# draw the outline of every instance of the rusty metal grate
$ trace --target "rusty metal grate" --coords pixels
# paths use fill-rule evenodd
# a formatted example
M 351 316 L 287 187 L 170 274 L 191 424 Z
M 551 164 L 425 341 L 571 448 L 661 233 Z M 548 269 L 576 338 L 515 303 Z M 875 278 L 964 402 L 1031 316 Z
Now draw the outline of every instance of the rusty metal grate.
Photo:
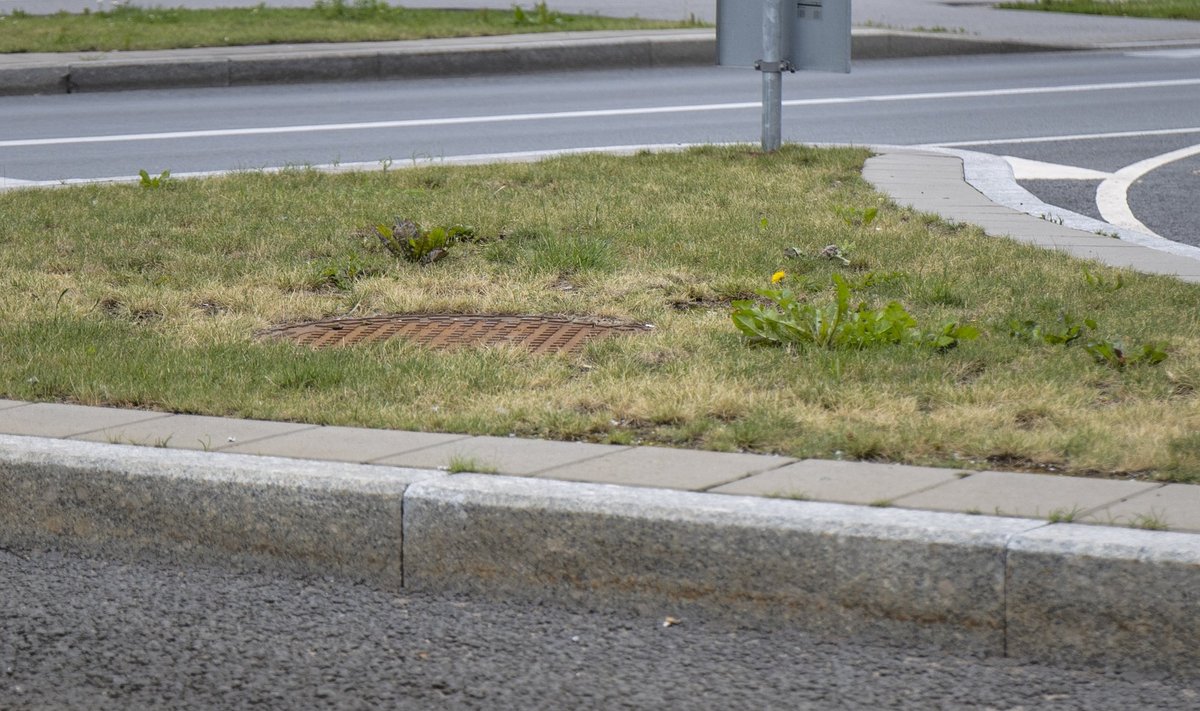
M 589 340 L 605 336 L 646 332 L 652 326 L 597 319 L 531 316 L 417 314 L 331 319 L 282 326 L 259 332 L 260 337 L 288 340 L 300 345 L 316 348 L 348 345 L 394 338 L 405 338 L 432 348 L 447 349 L 457 347 L 509 343 L 527 347 L 535 354 L 558 353 L 575 354 Z

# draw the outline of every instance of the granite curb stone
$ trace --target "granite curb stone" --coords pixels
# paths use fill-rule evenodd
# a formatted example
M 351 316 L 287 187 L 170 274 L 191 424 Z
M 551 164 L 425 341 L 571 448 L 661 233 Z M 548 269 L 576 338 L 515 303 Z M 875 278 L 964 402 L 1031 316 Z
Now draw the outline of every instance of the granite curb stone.
M 1008 655 L 1058 663 L 1117 666 L 1194 676 L 1200 659 L 1200 541 L 1195 535 L 1162 532 L 1134 531 L 1066 524 L 1049 526 L 1015 537 L 1009 545 L 1007 581 Z
M 402 518 L 404 489 L 412 483 L 440 475 L 434 472 L 209 453 L 0 435 L 0 543 L 25 547 L 63 547 L 106 555 L 136 558 L 151 555 L 182 561 L 210 561 L 237 568 L 269 567 L 322 574 L 336 573 L 389 585 L 402 584 Z
M 664 605 L 684 603 L 713 615 L 797 621 L 812 630 L 830 634 L 875 634 L 1000 655 L 1004 647 L 1004 546 L 1012 536 L 1045 525 L 1037 522 L 741 497 L 721 497 L 699 493 L 476 475 L 458 475 L 412 485 L 405 495 L 405 585 L 417 590 L 446 590 L 590 604 L 622 603 L 662 610 Z

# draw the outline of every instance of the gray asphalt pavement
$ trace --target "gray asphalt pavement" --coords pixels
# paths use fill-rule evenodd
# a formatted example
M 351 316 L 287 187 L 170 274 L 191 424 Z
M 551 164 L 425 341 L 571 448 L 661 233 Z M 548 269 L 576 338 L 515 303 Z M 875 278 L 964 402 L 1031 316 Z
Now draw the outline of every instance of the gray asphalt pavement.
M 553 605 L 530 606 L 494 601 L 384 591 L 337 580 L 228 572 L 202 566 L 186 569 L 146 563 L 120 564 L 51 552 L 0 550 L 0 673 L 0 709 L 60 709 L 262 708 L 275 709 L 377 708 L 720 709 L 1035 709 L 1112 711 L 1200 708 L 1200 688 L 1195 681 L 1056 668 L 1008 660 L 984 660 L 917 649 L 875 646 L 852 639 L 819 639 L 786 627 L 743 627 L 709 621 L 669 607 L 638 614 L 605 610 L 565 610 Z

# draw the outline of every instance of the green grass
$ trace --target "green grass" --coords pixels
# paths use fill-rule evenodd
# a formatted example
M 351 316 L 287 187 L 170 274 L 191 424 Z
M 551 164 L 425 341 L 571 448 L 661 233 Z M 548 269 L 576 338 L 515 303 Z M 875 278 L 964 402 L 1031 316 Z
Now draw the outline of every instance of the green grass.
M 1035 0 L 1031 2 L 1001 2 L 998 7 L 1008 9 L 1031 10 L 1117 16 L 1166 19 L 1200 20 L 1200 4 L 1193 0 Z
M 264 6 L 205 10 L 123 7 L 109 11 L 74 14 L 32 15 L 17 11 L 0 16 L 0 53 L 170 49 L 289 43 L 378 41 L 479 36 L 544 32 L 678 28 L 704 26 L 693 19 L 670 22 L 565 14 L 549 10 L 544 3 L 522 9 L 514 5 L 512 10 L 466 10 L 410 9 L 377 0 L 323 0 L 308 8 L 272 8 Z
M 10 191 L 0 197 L 0 397 L 329 424 L 777 453 L 791 456 L 891 461 L 969 469 L 1002 468 L 1192 480 L 1200 476 L 1200 287 L 1170 279 L 1120 271 L 996 238 L 897 207 L 872 191 L 859 175 L 866 151 L 789 146 L 772 156 L 742 146 L 623 157 L 583 155 L 529 164 L 419 168 L 333 175 L 299 168 L 276 175 L 248 173 L 203 180 L 168 179 L 152 190 L 135 184 Z M 334 316 L 413 312 L 560 314 L 608 317 L 656 325 L 648 334 L 593 341 L 580 356 L 534 356 L 514 346 L 434 352 L 401 340 L 320 351 L 256 339 L 255 332 L 275 324 Z M 801 299 L 831 304 L 835 272 L 860 286 L 853 299 L 877 306 L 896 299 L 923 325 L 958 320 L 981 328 L 981 337 L 942 352 L 909 343 L 855 349 L 752 346 L 732 325 L 730 301 L 753 296 L 780 269 Z M 1051 327 L 1063 312 L 1095 320 L 1104 339 L 1165 343 L 1167 361 L 1116 368 L 1096 363 L 1082 345 L 1009 336 L 1011 320 L 1033 320 Z M 397 260 L 364 235 L 363 228 L 406 216 L 424 225 L 473 225 L 476 241 L 452 244 L 447 258 L 426 266 Z M 872 206 L 879 214 L 866 226 L 841 216 Z M 850 263 L 818 256 L 831 243 L 843 247 Z

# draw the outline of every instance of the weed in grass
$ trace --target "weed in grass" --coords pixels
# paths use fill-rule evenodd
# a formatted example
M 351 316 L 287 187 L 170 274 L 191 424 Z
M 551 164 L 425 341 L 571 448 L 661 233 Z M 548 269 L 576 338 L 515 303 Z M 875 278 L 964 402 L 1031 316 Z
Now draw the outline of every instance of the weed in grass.
M 834 209 L 837 214 L 843 221 L 846 225 L 854 227 L 867 227 L 874 221 L 878 214 L 878 207 L 872 207 L 865 208 L 844 206 L 840 206 Z
M 543 26 L 561 24 L 563 19 L 560 13 L 550 11 L 546 2 L 537 2 L 531 11 L 527 12 L 515 3 L 512 7 L 513 21 L 518 26 L 528 25 Z
M 1148 365 L 1155 365 L 1164 361 L 1168 355 L 1163 344 L 1151 342 L 1145 343 L 1131 351 L 1124 348 L 1121 342 L 1097 339 L 1088 341 L 1084 347 L 1085 351 L 1090 354 L 1096 363 L 1108 366 L 1121 371 L 1127 367 L 1141 364 Z
M 170 171 L 165 170 L 157 176 L 151 176 L 144 168 L 139 171 L 139 183 L 142 188 L 147 189 L 156 189 L 161 187 L 166 184 L 170 176 Z
M 436 226 L 426 230 L 414 221 L 397 217 L 393 225 L 379 224 L 374 227 L 373 232 L 379 243 L 393 256 L 408 262 L 424 265 L 435 263 L 447 256 L 450 245 L 457 241 L 470 241 L 475 239 L 476 233 L 473 227 L 464 225 Z
M 1085 281 L 1089 286 L 1098 290 L 1111 293 L 1121 290 L 1125 284 L 1122 273 L 1118 273 L 1113 280 L 1106 279 L 1103 275 L 1093 273 L 1085 267 L 1082 270 Z
M 318 266 L 317 270 L 310 281 L 310 288 L 317 290 L 329 288 L 345 292 L 353 289 L 355 282 L 368 277 L 377 275 L 379 270 L 366 264 L 361 256 L 356 253 L 352 253 L 340 259 L 330 260 Z
M 1034 341 L 1039 340 L 1050 345 L 1068 345 L 1080 338 L 1084 333 L 1084 329 L 1098 330 L 1098 325 L 1094 319 L 1088 318 L 1081 320 L 1070 314 L 1064 312 L 1060 314 L 1057 325 L 1042 325 L 1031 319 L 1022 320 L 1014 319 L 1009 321 L 1009 333 L 1011 337 Z
M 789 288 L 761 289 L 758 294 L 774 304 L 767 309 L 747 299 L 733 302 L 733 324 L 756 343 L 785 344 L 810 344 L 823 348 L 862 348 L 883 345 L 913 344 L 927 346 L 940 350 L 954 347 L 961 342 L 978 338 L 979 332 L 974 327 L 953 322 L 946 323 L 934 331 L 924 332 L 919 329 L 917 322 L 898 302 L 892 301 L 882 308 L 872 308 L 864 302 L 855 309 L 850 308 L 851 286 L 839 273 L 832 276 L 836 294 L 835 303 L 830 307 L 821 308 L 802 301 Z M 776 286 L 786 278 L 786 273 L 778 272 L 771 279 Z
M 498 468 L 473 457 L 458 455 L 452 455 L 449 460 L 446 467 L 446 471 L 451 474 L 464 473 L 472 473 L 495 474 L 498 472 Z

